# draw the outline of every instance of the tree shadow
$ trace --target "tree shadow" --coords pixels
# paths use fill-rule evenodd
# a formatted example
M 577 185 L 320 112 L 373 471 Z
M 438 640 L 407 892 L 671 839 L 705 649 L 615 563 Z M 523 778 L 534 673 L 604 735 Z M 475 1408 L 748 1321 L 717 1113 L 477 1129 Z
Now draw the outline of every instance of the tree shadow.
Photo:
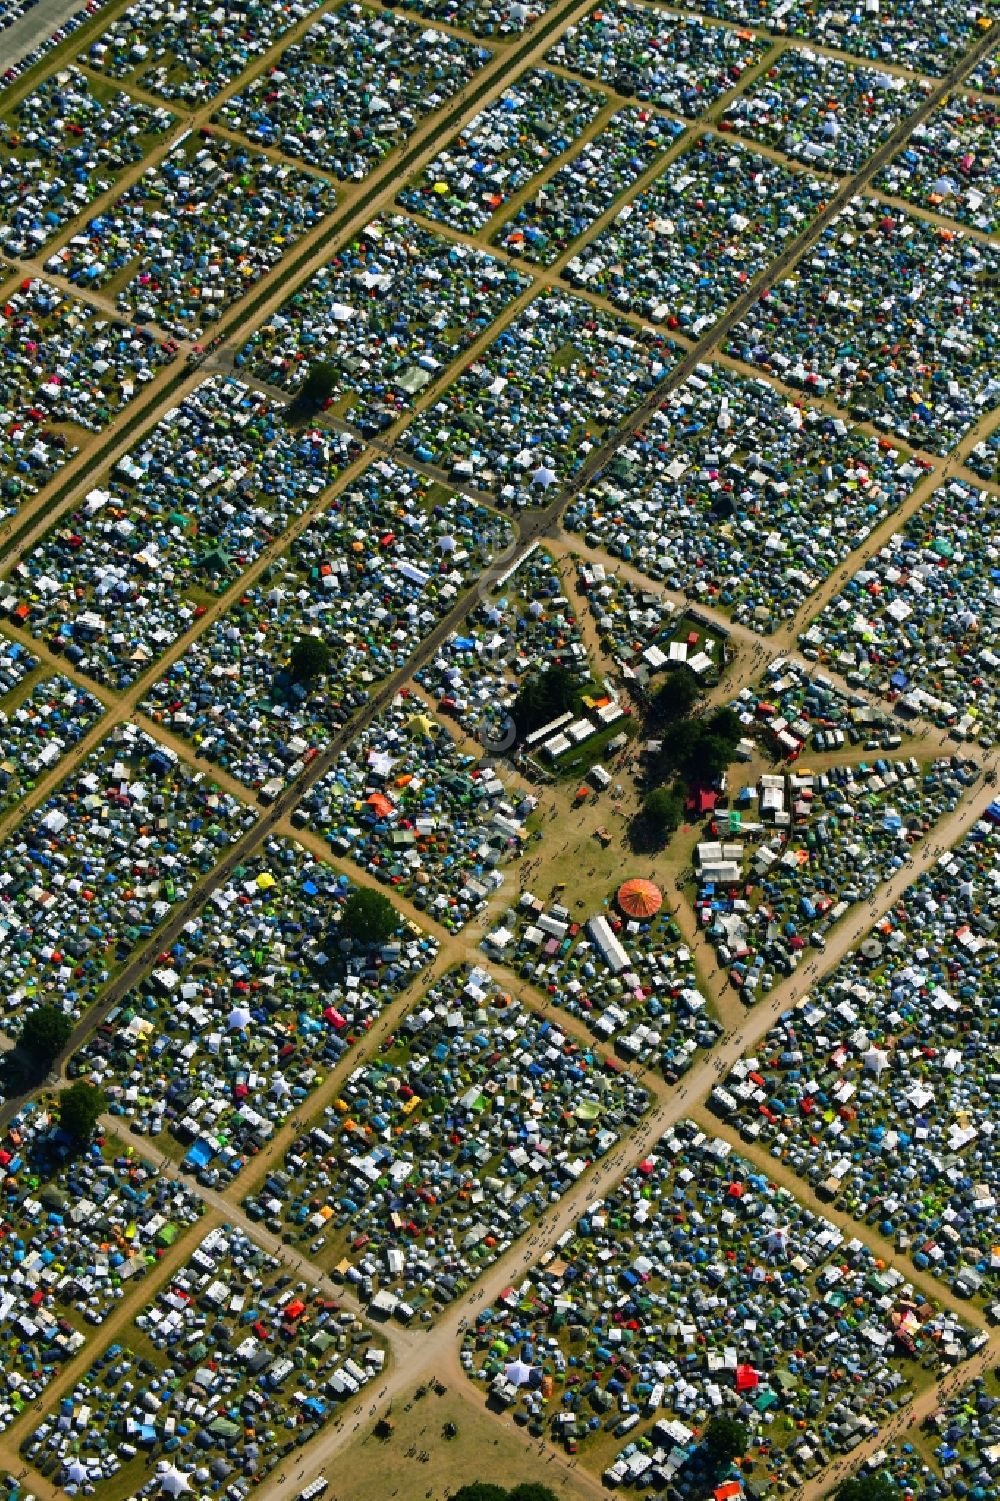
M 301 391 L 284 407 L 283 418 L 286 427 L 294 431 L 314 425 L 324 409 L 324 399 L 317 400 L 304 397 Z
M 42 1085 L 52 1066 L 49 1060 L 17 1044 L 0 1055 L 0 1090 L 9 1102 L 14 1099 L 32 1092 Z
M 630 821 L 627 827 L 627 837 L 630 849 L 635 854 L 657 854 L 663 850 L 671 837 L 656 826 L 640 809 Z

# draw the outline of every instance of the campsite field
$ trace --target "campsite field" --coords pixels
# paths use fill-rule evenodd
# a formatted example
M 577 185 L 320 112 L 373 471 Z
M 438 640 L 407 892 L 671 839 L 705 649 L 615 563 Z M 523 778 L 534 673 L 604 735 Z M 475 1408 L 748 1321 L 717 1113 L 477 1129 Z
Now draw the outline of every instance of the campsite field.
M 464 1483 L 538 1481 L 561 1501 L 642 1495 L 682 1501 L 827 1501 L 844 1475 L 883 1470 L 911 1501 L 980 1501 L 1000 1491 L 1000 1328 L 994 1135 L 1000 749 L 996 743 L 1000 428 L 995 25 L 978 0 L 886 0 L 855 15 L 778 0 L 706 0 L 680 13 L 646 0 L 232 0 L 95 0 L 0 83 L 0 584 L 0 1206 L 0 1485 L 34 1500 L 449 1501 Z M 719 1411 L 746 1430 L 716 1467 L 704 1436 Z

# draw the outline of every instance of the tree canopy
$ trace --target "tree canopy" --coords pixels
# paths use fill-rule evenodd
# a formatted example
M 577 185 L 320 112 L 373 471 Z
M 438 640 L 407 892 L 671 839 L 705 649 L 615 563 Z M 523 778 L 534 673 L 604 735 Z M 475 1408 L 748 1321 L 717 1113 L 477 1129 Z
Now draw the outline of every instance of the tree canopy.
M 629 836 L 634 849 L 650 850 L 659 848 L 678 827 L 683 819 L 685 803 L 684 789 L 677 783 L 653 789 L 646 797 L 632 823 Z
M 391 938 L 399 923 L 398 913 L 390 900 L 381 893 L 363 886 L 352 892 L 343 905 L 341 918 L 337 931 L 339 937 L 346 937 L 365 947 L 375 947 L 385 944 Z
M 683 719 L 671 724 L 663 732 L 661 750 L 654 769 L 658 780 L 662 780 L 679 773 L 689 782 L 710 783 L 718 779 L 727 769 L 743 731 L 740 719 L 730 708 L 719 708 L 704 719 Z
M 106 1107 L 106 1098 L 102 1090 L 84 1080 L 79 1080 L 60 1094 L 57 1103 L 60 1125 L 79 1145 L 86 1145 L 90 1140 L 100 1117 Z
M 899 1493 L 888 1479 L 877 1474 L 862 1476 L 857 1476 L 843 1481 L 832 1494 L 836 1501 L 898 1501 Z
M 690 715 L 701 695 L 701 688 L 696 676 L 686 664 L 681 664 L 667 674 L 650 698 L 646 715 L 646 722 L 649 729 L 658 732 L 667 726 Z
M 509 1489 L 492 1482 L 477 1481 L 463 1486 L 452 1495 L 451 1501 L 557 1501 L 556 1493 L 540 1482 L 522 1482 Z
M 725 1465 L 735 1458 L 745 1453 L 749 1443 L 749 1435 L 745 1425 L 738 1420 L 722 1414 L 718 1414 L 710 1420 L 705 1432 L 704 1439 L 706 1449 L 711 1457 L 717 1464 Z
M 68 1042 L 73 1030 L 73 1019 L 57 1004 L 46 1004 L 38 1007 L 27 1015 L 22 1026 L 18 1041 L 21 1048 L 41 1062 L 50 1062 L 56 1058 Z
M 684 791 L 676 784 L 655 789 L 647 796 L 642 806 L 643 815 L 652 828 L 664 835 L 673 832 L 678 826 L 682 818 L 684 809 Z
M 577 682 L 572 672 L 560 664 L 551 664 L 546 671 L 535 673 L 526 678 L 521 686 L 511 710 L 519 738 L 523 737 L 573 708 L 577 699 Z
M 331 654 L 329 646 L 320 638 L 310 633 L 299 638 L 292 647 L 289 658 L 289 671 L 293 679 L 299 683 L 306 683 L 327 674 L 330 666 Z

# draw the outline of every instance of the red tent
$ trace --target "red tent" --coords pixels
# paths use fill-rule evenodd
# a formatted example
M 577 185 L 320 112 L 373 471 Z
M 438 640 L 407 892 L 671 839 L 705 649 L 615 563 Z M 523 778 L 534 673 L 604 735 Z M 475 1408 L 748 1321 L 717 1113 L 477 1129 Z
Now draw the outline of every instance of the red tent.
M 686 799 L 686 808 L 701 814 L 714 811 L 719 797 L 719 793 L 711 789 L 701 788 Z

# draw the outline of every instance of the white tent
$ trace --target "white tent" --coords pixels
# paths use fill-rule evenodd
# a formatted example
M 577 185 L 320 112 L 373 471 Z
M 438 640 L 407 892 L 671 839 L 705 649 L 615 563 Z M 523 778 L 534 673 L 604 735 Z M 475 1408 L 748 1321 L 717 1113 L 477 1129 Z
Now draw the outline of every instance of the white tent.
M 164 1493 L 172 1497 L 176 1497 L 190 1489 L 188 1478 L 174 1467 L 169 1467 L 159 1475 L 161 1489 Z
M 230 1012 L 228 1017 L 227 1026 L 229 1030 L 244 1030 L 248 1025 L 251 1019 L 251 1014 L 248 1008 L 244 1007 L 234 1007 Z
M 395 759 L 384 752 L 369 752 L 369 764 L 373 774 L 385 778 L 389 776 L 395 763 Z
M 873 1046 L 865 1054 L 863 1062 L 866 1071 L 875 1073 L 878 1077 L 888 1065 L 888 1057 L 885 1051 Z
M 516 1360 L 505 1368 L 505 1378 L 517 1388 L 528 1384 L 532 1374 L 532 1367 L 520 1360 Z

